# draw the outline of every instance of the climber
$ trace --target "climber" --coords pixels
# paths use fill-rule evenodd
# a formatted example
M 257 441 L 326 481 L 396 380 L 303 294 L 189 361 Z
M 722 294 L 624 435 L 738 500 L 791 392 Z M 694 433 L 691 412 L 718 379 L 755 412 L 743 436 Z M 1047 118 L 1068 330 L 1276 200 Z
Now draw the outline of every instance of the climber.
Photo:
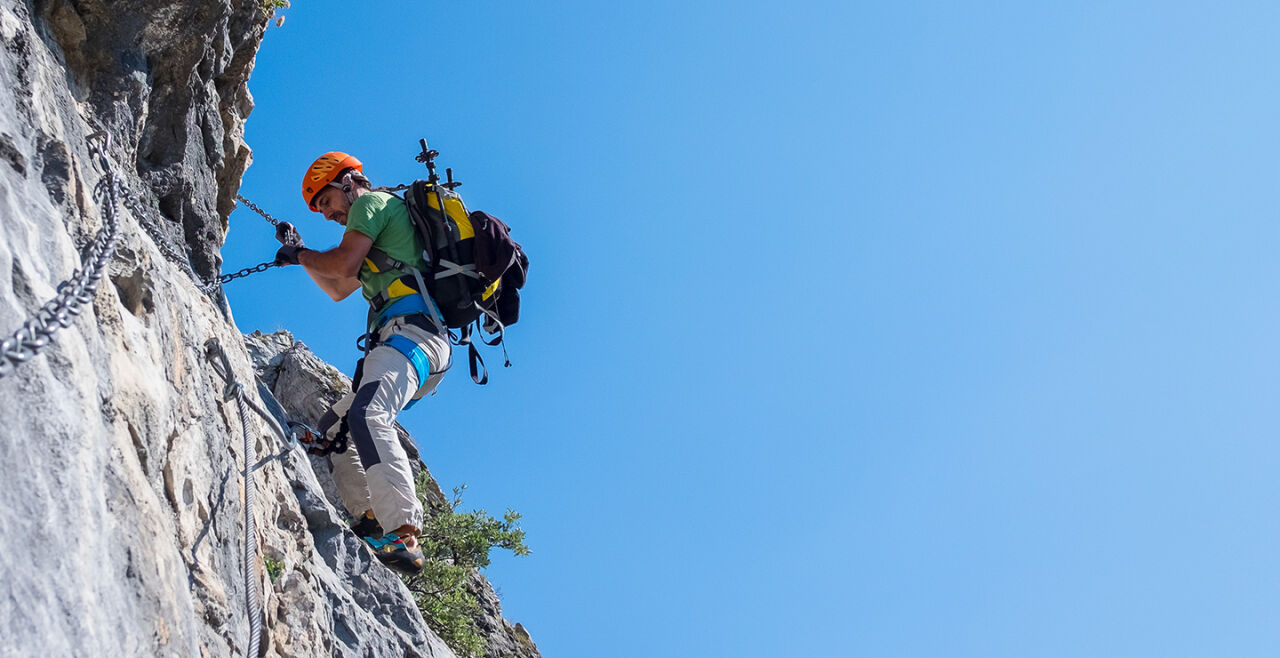
M 277 251 L 276 265 L 298 264 L 336 302 L 360 288 L 370 307 L 368 331 L 363 337 L 365 354 L 357 364 L 351 392 L 335 404 L 320 421 L 319 433 L 339 447 L 331 455 L 333 476 L 346 508 L 357 521 L 351 528 L 371 546 L 380 561 L 409 575 L 421 570 L 424 558 L 417 541 L 424 518 L 409 460 L 393 425 L 399 412 L 436 389 L 451 357 L 451 347 L 438 310 L 414 269 L 421 267 L 423 247 L 403 201 L 394 195 L 373 190 L 359 160 L 345 153 L 327 152 L 306 170 L 301 193 L 309 208 L 346 228 L 339 245 L 321 252 L 304 247 L 300 238 L 287 240 L 283 236 L 294 228 L 282 222 L 276 235 L 286 244 Z M 345 449 L 348 438 L 355 450 Z

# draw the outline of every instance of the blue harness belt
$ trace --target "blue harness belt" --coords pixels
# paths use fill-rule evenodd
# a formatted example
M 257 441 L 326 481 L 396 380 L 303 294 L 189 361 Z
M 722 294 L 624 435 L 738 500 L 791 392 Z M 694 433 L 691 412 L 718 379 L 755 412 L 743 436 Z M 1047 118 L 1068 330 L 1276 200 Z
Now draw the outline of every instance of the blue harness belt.
M 384 344 L 395 349 L 405 356 L 415 368 L 418 379 L 419 388 L 426 383 L 431 374 L 431 367 L 429 358 L 419 345 L 409 338 L 397 334 L 392 336 L 382 344 Z M 412 400 L 403 408 L 407 409 L 413 406 L 419 400 Z
M 397 298 L 386 305 L 378 312 L 373 326 L 370 331 L 377 327 L 380 327 L 393 317 L 422 313 L 429 317 L 433 317 L 431 308 L 427 306 L 421 294 L 411 294 Z

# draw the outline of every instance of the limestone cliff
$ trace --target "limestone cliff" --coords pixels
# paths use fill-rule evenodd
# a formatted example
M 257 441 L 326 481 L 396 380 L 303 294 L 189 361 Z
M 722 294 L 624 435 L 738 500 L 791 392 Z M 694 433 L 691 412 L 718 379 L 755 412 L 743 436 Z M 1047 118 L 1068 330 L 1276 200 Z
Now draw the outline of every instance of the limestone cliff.
M 216 287 L 201 290 L 219 272 L 227 216 L 250 155 L 242 129 L 253 104 L 246 85 L 268 18 L 259 0 L 0 0 L 0 338 L 8 338 L 60 292 L 56 287 L 92 265 L 94 240 L 115 216 L 119 229 L 100 286 L 73 302 L 80 314 L 41 318 L 57 341 L 11 349 L 0 372 L 0 574 L 0 655 L 244 656 L 255 643 L 268 656 L 454 656 L 425 623 L 400 580 L 380 565 L 345 527 L 310 459 L 249 413 L 253 533 L 245 533 L 245 457 L 241 415 L 210 363 L 208 345 L 217 344 L 228 354 L 232 375 L 258 405 L 255 364 Z M 490 655 L 537 656 L 525 633 L 498 617 L 481 624 L 490 635 Z M 276 385 L 287 373 L 280 354 L 300 351 L 278 337 L 252 340 L 264 377 Z M 340 376 L 315 396 L 308 403 L 338 395 Z M 313 408 L 286 399 L 287 414 L 312 414 Z M 242 543 L 247 534 L 256 557 L 246 561 Z M 110 138 L 97 140 L 102 158 L 89 146 L 96 131 Z

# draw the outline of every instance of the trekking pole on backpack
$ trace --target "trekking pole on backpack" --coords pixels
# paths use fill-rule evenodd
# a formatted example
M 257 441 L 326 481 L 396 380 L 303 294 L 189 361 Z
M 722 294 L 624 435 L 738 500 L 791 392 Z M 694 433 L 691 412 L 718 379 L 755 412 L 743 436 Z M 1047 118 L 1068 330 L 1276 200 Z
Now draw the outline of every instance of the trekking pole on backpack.
M 415 160 L 425 164 L 429 172 L 427 181 L 435 198 L 442 221 L 440 225 L 445 228 L 444 235 L 444 245 L 449 260 L 454 263 L 462 262 L 457 244 L 459 236 L 449 229 L 449 220 L 445 197 L 440 190 L 441 186 L 451 192 L 462 183 L 454 180 L 451 167 L 446 169 L 447 182 L 441 185 L 436 170 L 435 158 L 439 155 L 438 151 L 429 147 L 425 138 L 421 138 L 420 143 L 422 150 Z M 458 276 L 453 284 L 458 287 L 459 308 L 469 307 L 476 302 L 475 296 L 466 280 Z M 469 337 L 469 333 L 464 331 L 462 344 L 467 344 Z M 450 199 L 458 199 L 455 195 Z
M 428 147 L 425 138 L 419 140 L 423 151 L 416 158 L 416 160 L 425 164 L 429 171 L 428 183 L 437 184 L 439 180 L 439 176 L 435 171 L 435 166 L 434 158 L 439 156 L 439 152 Z M 451 168 L 446 168 L 446 182 L 439 185 L 452 191 L 463 184 L 459 181 L 455 181 L 453 177 L 453 173 Z
M 435 185 L 439 180 L 438 173 L 436 175 L 434 158 L 438 156 L 439 152 L 433 149 L 429 149 L 425 138 L 421 138 L 420 143 L 422 151 L 415 159 L 419 162 L 424 163 L 429 172 L 428 182 Z

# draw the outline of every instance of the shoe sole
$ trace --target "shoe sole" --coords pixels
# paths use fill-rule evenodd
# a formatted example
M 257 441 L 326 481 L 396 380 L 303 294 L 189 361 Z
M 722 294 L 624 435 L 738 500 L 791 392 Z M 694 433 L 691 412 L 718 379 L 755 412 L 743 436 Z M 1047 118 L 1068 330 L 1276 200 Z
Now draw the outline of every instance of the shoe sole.
M 424 565 L 424 558 L 420 556 L 415 558 L 408 558 L 394 553 L 390 554 L 386 554 L 379 552 L 375 552 L 375 556 L 384 565 L 402 574 L 411 576 L 420 573 Z

